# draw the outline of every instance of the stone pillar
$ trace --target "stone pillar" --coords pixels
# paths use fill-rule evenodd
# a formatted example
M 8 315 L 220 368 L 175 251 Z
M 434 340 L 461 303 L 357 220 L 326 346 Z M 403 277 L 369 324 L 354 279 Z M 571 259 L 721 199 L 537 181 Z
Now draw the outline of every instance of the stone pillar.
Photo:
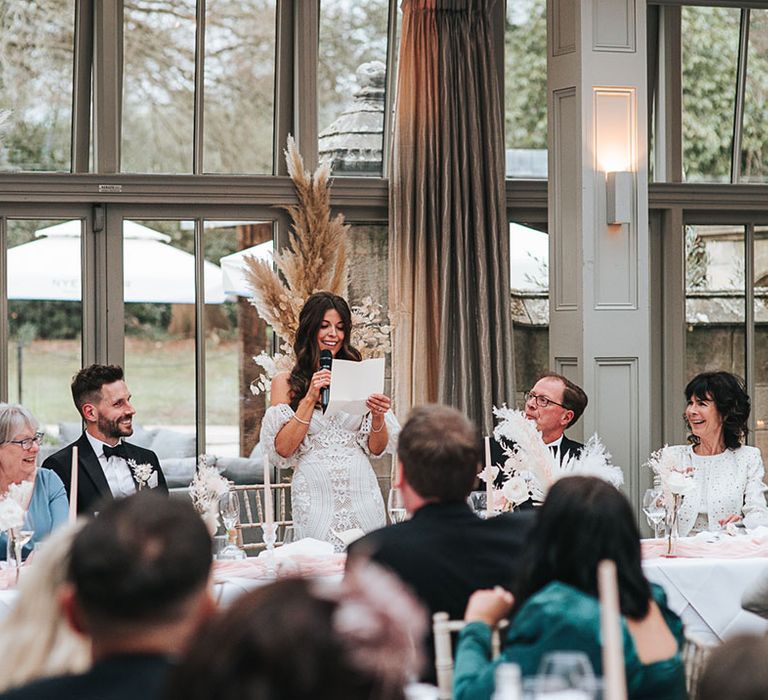
M 640 470 L 650 451 L 651 415 L 650 277 L 647 179 L 646 0 L 548 0 L 548 49 L 550 293 L 550 366 L 583 386 L 589 397 L 588 409 L 578 425 L 585 438 L 597 432 L 625 474 L 625 491 L 636 506 L 647 477 Z M 626 223 L 608 224 L 606 210 L 607 172 L 630 171 L 632 180 L 625 200 L 630 208 Z

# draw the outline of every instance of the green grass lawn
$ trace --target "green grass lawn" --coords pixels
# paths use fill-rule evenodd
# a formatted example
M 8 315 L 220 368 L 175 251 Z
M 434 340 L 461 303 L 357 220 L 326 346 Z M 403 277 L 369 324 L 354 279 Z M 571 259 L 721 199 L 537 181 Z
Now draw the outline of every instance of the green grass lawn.
M 190 425 L 195 424 L 195 360 L 193 339 L 161 341 L 126 338 L 126 377 L 137 413 L 137 419 L 141 424 Z M 23 350 L 22 402 L 45 424 L 79 420 L 71 399 L 70 386 L 71 378 L 80 368 L 80 341 L 40 341 L 34 342 Z M 238 386 L 239 368 L 239 345 L 235 342 L 209 343 L 206 349 L 206 422 L 211 425 L 237 425 L 240 394 Z M 18 401 L 18 378 L 17 347 L 12 343 L 9 348 L 9 401 Z

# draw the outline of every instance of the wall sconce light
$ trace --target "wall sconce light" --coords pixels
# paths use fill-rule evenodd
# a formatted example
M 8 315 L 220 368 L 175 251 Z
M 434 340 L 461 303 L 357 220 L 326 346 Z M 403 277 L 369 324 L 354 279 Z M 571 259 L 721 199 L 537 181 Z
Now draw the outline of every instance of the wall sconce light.
M 607 224 L 622 224 L 631 222 L 632 210 L 632 200 L 633 172 L 619 171 L 606 173 L 606 190 Z

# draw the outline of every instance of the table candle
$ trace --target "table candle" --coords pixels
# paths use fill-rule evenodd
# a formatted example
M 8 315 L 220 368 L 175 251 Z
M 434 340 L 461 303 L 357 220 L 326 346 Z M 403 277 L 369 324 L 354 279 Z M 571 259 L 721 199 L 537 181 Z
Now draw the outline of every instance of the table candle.
M 78 447 L 73 445 L 72 452 L 71 473 L 69 499 L 69 522 L 74 523 L 77 517 L 78 485 Z
M 274 520 L 273 505 L 273 499 L 271 487 L 271 474 L 269 460 L 267 455 L 265 452 L 263 457 L 264 471 L 264 524 L 269 526 L 273 524 Z
M 487 514 L 494 513 L 495 511 L 493 495 L 493 484 L 491 458 L 490 443 L 490 437 L 486 436 L 484 439 L 485 447 L 485 470 L 486 492 L 486 510 Z
M 621 629 L 619 595 L 615 562 L 608 560 L 603 560 L 598 565 L 598 585 L 600 604 L 600 619 L 602 642 L 602 660 L 604 680 L 604 700 L 626 700 L 627 694 L 624 660 L 623 640 Z

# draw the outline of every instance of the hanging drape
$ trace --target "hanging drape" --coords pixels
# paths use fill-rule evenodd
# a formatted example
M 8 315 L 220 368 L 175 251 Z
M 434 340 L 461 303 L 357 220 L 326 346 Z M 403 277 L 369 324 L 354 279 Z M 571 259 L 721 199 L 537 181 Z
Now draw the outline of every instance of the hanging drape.
M 510 310 L 508 229 L 505 210 L 503 125 L 491 21 L 494 0 L 404 0 L 390 187 L 390 309 L 395 324 L 393 358 L 393 388 L 398 413 L 403 417 L 411 406 L 430 401 L 446 402 L 466 412 L 487 430 L 492 426 L 491 406 L 514 398 L 514 358 Z

